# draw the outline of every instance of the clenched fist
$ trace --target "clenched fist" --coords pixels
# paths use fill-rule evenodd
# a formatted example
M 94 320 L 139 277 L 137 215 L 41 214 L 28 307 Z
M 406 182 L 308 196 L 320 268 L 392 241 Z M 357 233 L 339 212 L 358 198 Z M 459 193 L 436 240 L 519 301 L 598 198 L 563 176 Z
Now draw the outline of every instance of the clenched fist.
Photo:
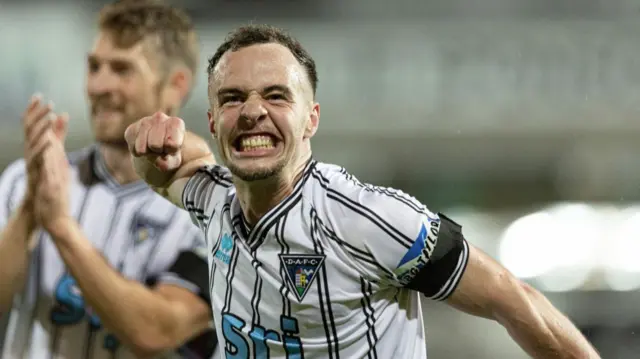
M 181 150 L 185 135 L 185 125 L 182 119 L 175 117 L 170 117 L 160 112 L 158 112 L 151 116 L 145 117 L 134 123 L 127 128 L 125 132 L 125 138 L 128 144 L 129 150 L 134 157 L 144 157 L 157 168 L 162 171 L 173 171 L 178 169 L 182 163 L 182 155 Z

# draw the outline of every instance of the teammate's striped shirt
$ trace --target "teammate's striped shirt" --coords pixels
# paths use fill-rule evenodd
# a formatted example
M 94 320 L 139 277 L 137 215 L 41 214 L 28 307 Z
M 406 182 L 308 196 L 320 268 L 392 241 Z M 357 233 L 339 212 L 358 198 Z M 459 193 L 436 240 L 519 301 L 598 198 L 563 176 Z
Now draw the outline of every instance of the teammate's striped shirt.
M 206 233 L 209 251 L 211 299 L 219 340 L 229 358 L 344 358 L 385 358 L 426 359 L 425 335 L 419 297 L 420 292 L 435 300 L 444 300 L 454 291 L 466 267 L 469 250 L 458 225 L 443 215 L 434 214 L 415 199 L 400 191 L 362 183 L 339 167 L 310 160 L 291 194 L 266 214 L 250 229 L 246 223 L 228 170 L 219 166 L 203 167 L 188 182 L 183 193 L 183 204 L 196 224 Z
M 180 285 L 201 295 L 200 287 L 208 287 L 206 266 L 189 274 L 189 267 L 177 266 L 176 258 L 181 251 L 187 251 L 182 256 L 191 257 L 189 250 L 204 247 L 203 235 L 191 222 L 188 214 L 155 193 L 142 181 L 122 186 L 108 173 L 97 145 L 69 155 L 72 170 L 71 197 L 71 210 L 79 222 L 86 236 L 103 254 L 110 264 L 128 278 L 151 284 L 164 281 Z M 2 350 L 2 359 L 26 358 L 35 359 L 61 358 L 76 359 L 118 359 L 133 358 L 132 354 L 120 345 L 114 336 L 102 329 L 100 319 L 85 306 L 79 289 L 67 270 L 54 244 L 46 232 L 39 232 L 40 241 L 32 256 L 27 283 L 23 292 L 16 296 L 13 309 L 10 313 Z M 4 226 L 24 194 L 26 183 L 24 160 L 19 160 L 9 166 L 0 177 L 0 227 Z M 205 290 L 203 297 L 208 301 L 208 294 Z M 192 261 L 193 266 L 197 267 L 197 261 Z

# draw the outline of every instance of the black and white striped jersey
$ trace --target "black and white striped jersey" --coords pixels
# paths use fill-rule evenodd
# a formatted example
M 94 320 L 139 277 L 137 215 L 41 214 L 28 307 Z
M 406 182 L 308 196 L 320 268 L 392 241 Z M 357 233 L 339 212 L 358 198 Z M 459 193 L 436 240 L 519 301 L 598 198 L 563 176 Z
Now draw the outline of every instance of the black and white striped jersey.
M 466 267 L 469 250 L 458 225 L 443 215 L 432 213 L 414 198 L 400 191 L 362 183 L 340 167 L 310 160 L 293 192 L 250 228 L 245 220 L 228 170 L 220 166 L 201 168 L 187 183 L 183 192 L 183 206 L 190 212 L 192 219 L 206 234 L 209 261 L 211 301 L 219 340 L 228 358 L 381 358 L 426 358 L 425 334 L 419 298 L 420 293 L 436 300 L 444 300 L 454 291 Z
M 71 197 L 72 212 L 79 222 L 86 237 L 99 249 L 110 264 L 128 278 L 145 283 L 168 282 L 185 287 L 208 299 L 207 269 L 195 260 L 190 261 L 191 266 L 176 266 L 178 254 L 189 257 L 189 253 L 205 246 L 202 232 L 191 223 L 188 214 L 154 192 L 142 181 L 121 186 L 109 175 L 97 146 L 93 146 L 69 155 L 72 170 Z M 27 284 L 23 293 L 17 296 L 8 319 L 1 357 L 5 359 L 42 359 L 55 358 L 78 359 L 124 359 L 135 357 L 121 346 L 115 336 L 103 329 L 99 318 L 86 306 L 75 280 L 68 272 L 54 244 L 46 232 L 39 232 L 39 244 L 32 255 Z M 21 159 L 10 165 L 0 177 L 0 228 L 4 226 L 24 194 L 26 183 L 25 162 Z

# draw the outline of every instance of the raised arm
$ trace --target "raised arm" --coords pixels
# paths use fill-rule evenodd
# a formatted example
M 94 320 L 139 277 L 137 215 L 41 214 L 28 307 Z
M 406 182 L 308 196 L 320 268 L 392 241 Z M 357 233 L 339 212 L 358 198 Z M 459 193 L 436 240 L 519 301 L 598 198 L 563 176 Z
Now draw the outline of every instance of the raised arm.
M 169 117 L 159 111 L 152 116 L 146 117 L 129 126 L 124 134 L 133 158 L 134 166 L 139 176 L 153 188 L 156 192 L 182 208 L 183 206 L 181 198 L 183 190 L 189 178 L 199 169 L 206 166 L 215 164 L 215 158 L 205 140 L 192 133 L 186 131 L 184 121 L 176 117 Z
M 38 163 L 45 146 L 28 146 L 28 140 L 51 128 L 55 124 L 65 119 L 52 113 L 53 104 L 43 102 L 41 96 L 35 94 L 31 99 L 22 117 L 22 121 L 25 139 L 25 160 L 15 162 L 6 169 L 0 177 L 0 196 L 2 203 L 0 207 L 0 283 L 4 283 L 0 288 L 0 316 L 8 312 L 13 304 L 14 295 L 21 289 L 24 284 L 28 270 L 31 254 L 37 243 L 33 197 L 36 177 L 33 172 L 34 163 Z M 24 194 L 20 191 L 24 186 Z M 55 120 L 49 121 L 52 116 Z M 12 205 L 15 199 L 16 206 Z

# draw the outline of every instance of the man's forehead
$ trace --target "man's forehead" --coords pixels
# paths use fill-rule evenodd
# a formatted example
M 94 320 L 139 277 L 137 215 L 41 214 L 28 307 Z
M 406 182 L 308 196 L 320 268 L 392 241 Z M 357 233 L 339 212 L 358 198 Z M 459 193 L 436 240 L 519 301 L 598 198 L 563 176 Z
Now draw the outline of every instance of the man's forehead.
M 123 47 L 119 47 L 112 34 L 107 32 L 101 32 L 96 36 L 92 49 L 89 54 L 90 57 L 103 61 L 126 61 L 139 63 L 143 63 L 147 66 L 153 66 L 157 65 L 155 60 L 153 59 L 157 57 L 152 54 L 154 44 L 146 39 L 138 42 L 126 48 Z
M 297 87 L 304 85 L 306 78 L 304 69 L 290 51 L 282 45 L 270 43 L 250 46 L 236 51 L 229 51 L 223 56 L 214 70 L 214 85 L 218 87 L 234 87 L 252 89 L 268 86 L 278 83 Z

